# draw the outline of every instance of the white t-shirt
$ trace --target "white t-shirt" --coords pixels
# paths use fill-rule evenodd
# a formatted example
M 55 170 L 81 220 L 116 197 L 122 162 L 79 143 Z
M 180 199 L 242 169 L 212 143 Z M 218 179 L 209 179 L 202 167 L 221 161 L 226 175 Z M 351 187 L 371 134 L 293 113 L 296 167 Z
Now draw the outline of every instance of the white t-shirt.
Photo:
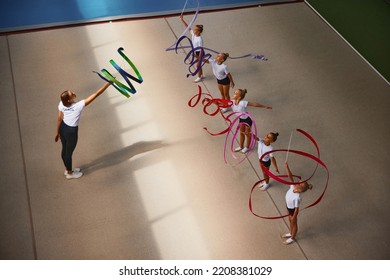
M 194 30 L 190 30 L 190 32 L 192 36 L 192 40 L 193 46 L 194 48 L 199 47 L 203 47 L 203 40 L 201 36 L 196 36 L 194 32 L 192 31 Z
M 290 187 L 286 194 L 285 198 L 286 200 L 286 204 L 287 208 L 292 209 L 299 208 L 299 206 L 302 200 L 299 193 L 295 193 L 293 192 L 294 188 L 294 185 L 290 185 Z
M 209 61 L 212 67 L 213 73 L 218 80 L 222 80 L 226 78 L 229 72 L 227 66 L 224 64 L 223 63 L 219 65 L 216 61 L 215 59 L 209 59 Z
M 66 125 L 73 127 L 77 127 L 79 123 L 80 117 L 82 112 L 85 107 L 85 102 L 86 101 L 82 100 L 80 102 L 74 103 L 69 107 L 64 106 L 61 100 L 58 106 L 59 111 L 63 112 L 64 116 L 63 120 Z
M 268 145 L 268 146 L 264 144 L 264 140 L 262 139 L 261 138 L 258 142 L 258 154 L 259 160 L 262 156 L 262 155 L 273 150 L 273 147 L 270 145 Z M 266 162 L 270 160 L 270 157 L 273 157 L 273 153 L 270 153 L 264 157 L 262 161 Z
M 235 104 L 235 100 L 231 100 L 233 103 L 231 107 L 233 111 L 234 112 L 239 113 L 243 113 L 247 112 L 248 101 L 242 100 L 241 99 L 237 105 Z M 239 117 L 242 119 L 246 119 L 250 116 L 246 115 L 244 115 Z

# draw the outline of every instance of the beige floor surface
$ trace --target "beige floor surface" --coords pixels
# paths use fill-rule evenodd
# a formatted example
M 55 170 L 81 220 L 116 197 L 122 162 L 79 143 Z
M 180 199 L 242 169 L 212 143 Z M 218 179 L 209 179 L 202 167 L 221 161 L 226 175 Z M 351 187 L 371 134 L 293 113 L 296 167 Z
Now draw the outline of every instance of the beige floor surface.
M 200 106 L 191 109 L 186 103 L 197 91 L 197 86 L 186 76 L 187 66 L 183 64 L 184 54 L 164 51 L 182 32 L 183 26 L 177 17 L 111 23 L 10 35 L 0 37 L 1 83 L 0 111 L 2 136 L 0 175 L 0 259 L 337 259 L 390 259 L 388 168 L 390 161 L 387 149 L 390 141 L 389 125 L 390 87 L 340 38 L 304 3 L 289 4 L 200 14 L 197 21 L 205 26 L 204 38 L 206 46 L 235 56 L 251 53 L 260 53 L 270 58 L 267 62 L 248 59 L 226 61 L 238 88 L 248 88 L 247 100 L 273 106 L 273 110 L 249 108 L 255 119 L 260 137 L 272 130 L 281 134 L 274 148 L 287 148 L 291 131 L 300 128 L 310 133 L 318 142 L 322 160 L 327 164 L 330 174 L 329 187 L 322 201 L 317 205 L 300 213 L 297 243 L 289 246 L 282 245 L 280 235 L 288 230 L 286 219 L 268 220 L 258 218 L 249 213 L 248 202 L 251 187 L 261 176 L 255 152 L 237 166 L 225 164 L 223 158 L 224 136 L 212 137 L 201 128 L 207 127 L 214 131 L 222 130 L 226 124 L 220 116 L 210 117 L 203 114 Z M 128 100 L 112 88 L 87 108 L 82 117 L 79 142 L 74 155 L 74 165 L 83 167 L 85 176 L 78 180 L 66 180 L 62 174 L 64 169 L 60 157 L 60 144 L 54 141 L 59 94 L 66 89 L 74 89 L 79 99 L 87 97 L 103 83 L 91 70 L 112 69 L 108 62 L 111 58 L 124 66 L 116 49 L 121 46 L 141 72 L 145 82 L 135 85 L 137 93 Z M 253 195 L 256 213 L 267 215 L 284 214 L 284 195 L 287 188 L 275 182 L 267 192 L 255 191 Z M 312 180 L 317 189 L 302 195 L 304 206 L 315 199 L 325 186 L 326 173 L 320 167 Z M 314 164 L 291 155 L 288 160 L 294 172 L 306 176 Z M 219 96 L 210 67 L 205 65 L 206 78 L 200 85 L 214 96 Z M 290 148 L 314 152 L 309 142 L 294 132 Z M 281 171 L 286 154 L 276 154 Z

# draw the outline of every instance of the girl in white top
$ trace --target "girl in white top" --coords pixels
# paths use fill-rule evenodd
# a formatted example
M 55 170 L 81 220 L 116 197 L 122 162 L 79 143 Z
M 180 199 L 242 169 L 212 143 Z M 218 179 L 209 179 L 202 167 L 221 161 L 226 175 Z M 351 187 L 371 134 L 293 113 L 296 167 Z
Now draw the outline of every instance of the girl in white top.
M 85 106 L 87 106 L 100 95 L 109 87 L 110 83 L 107 83 L 87 98 L 76 103 L 76 95 L 73 91 L 67 90 L 60 95 L 61 101 L 59 102 L 58 109 L 57 126 L 55 138 L 55 143 L 61 138 L 62 148 L 61 156 L 66 169 L 64 173 L 67 179 L 73 179 L 80 178 L 83 174 L 80 170 L 80 168 L 72 168 L 72 155 L 76 147 L 78 139 L 78 127 L 80 118 Z
M 287 162 L 285 162 L 285 165 L 288 177 L 293 184 L 292 184 L 286 194 L 286 207 L 288 212 L 290 225 L 290 232 L 283 235 L 283 237 L 287 239 L 283 243 L 287 245 L 292 244 L 295 240 L 298 229 L 297 219 L 299 211 L 299 207 L 302 200 L 299 194 L 309 190 L 307 189 L 312 189 L 313 186 L 307 182 L 303 182 L 299 181 L 296 183 L 294 183 L 294 179 L 291 171 L 290 170 Z
M 235 85 L 233 79 L 233 78 L 227 67 L 224 63 L 229 56 L 229 54 L 227 53 L 220 53 L 214 58 L 216 59 L 208 59 L 207 63 L 210 63 L 212 67 L 213 73 L 217 80 L 218 88 L 221 94 L 221 98 L 225 100 L 230 100 L 230 96 L 229 93 L 230 87 L 234 87 Z M 229 110 L 225 108 L 221 110 L 223 111 L 221 112 L 225 112 Z
M 203 47 L 203 39 L 201 35 L 203 31 L 203 25 L 196 25 L 194 29 L 189 28 L 189 30 L 192 36 L 192 43 L 194 48 L 201 47 Z M 194 81 L 195 83 L 200 82 L 203 78 L 203 72 L 201 66 L 200 53 L 200 51 L 195 51 L 195 56 L 198 61 L 197 67 L 200 67 L 200 69 L 197 74 L 197 78 Z M 183 15 L 181 15 L 180 18 L 186 28 L 188 27 L 188 25 L 183 18 Z
M 259 103 L 254 102 L 250 102 L 243 100 L 248 90 L 244 89 L 237 89 L 234 93 L 232 99 L 232 104 L 231 109 L 232 107 L 233 112 L 239 113 L 243 113 L 247 112 L 247 108 L 248 106 L 264 108 L 268 109 L 272 109 L 272 107 L 264 105 Z M 242 123 L 246 123 L 247 125 L 244 124 L 240 126 L 240 133 L 239 146 L 235 150 L 236 152 L 240 151 L 243 153 L 249 152 L 249 147 L 251 140 L 251 130 L 252 122 L 251 118 L 247 115 L 241 115 L 239 122 Z M 246 146 L 244 148 L 244 141 Z M 246 143 L 245 141 L 246 136 Z
M 269 170 L 269 169 L 271 165 L 271 162 L 274 167 L 276 172 L 279 173 L 279 172 L 276 160 L 273 154 L 274 153 L 270 153 L 265 156 L 264 156 L 262 160 L 260 160 L 265 153 L 273 151 L 273 146 L 270 144 L 276 141 L 279 134 L 279 133 L 270 132 L 262 139 L 257 138 L 258 144 L 258 155 L 260 167 L 263 173 L 264 180 L 262 184 L 259 186 L 261 190 L 266 191 L 269 187 L 269 179 L 270 179 L 267 173 L 263 170 L 262 166 Z

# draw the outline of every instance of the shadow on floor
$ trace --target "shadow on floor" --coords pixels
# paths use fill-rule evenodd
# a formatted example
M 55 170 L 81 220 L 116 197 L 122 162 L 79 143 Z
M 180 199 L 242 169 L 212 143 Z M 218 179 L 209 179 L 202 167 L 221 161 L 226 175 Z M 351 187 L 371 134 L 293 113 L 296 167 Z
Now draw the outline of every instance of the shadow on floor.
M 105 155 L 104 155 L 85 165 L 81 166 L 81 168 L 85 174 L 89 174 L 101 169 L 116 165 L 126 161 L 137 155 L 158 149 L 162 148 L 167 145 L 160 141 L 141 141 L 124 148 Z

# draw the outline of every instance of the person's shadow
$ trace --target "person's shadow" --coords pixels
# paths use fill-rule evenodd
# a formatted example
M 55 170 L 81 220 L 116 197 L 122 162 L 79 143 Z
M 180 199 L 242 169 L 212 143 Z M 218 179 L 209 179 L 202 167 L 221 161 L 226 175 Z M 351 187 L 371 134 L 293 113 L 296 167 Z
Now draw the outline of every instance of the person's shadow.
M 134 156 L 166 146 L 162 141 L 141 141 L 121 149 L 108 154 L 102 156 L 89 163 L 79 167 L 84 171 L 82 172 L 86 174 L 94 172 L 100 169 L 103 169 L 111 166 L 116 165 L 128 160 Z

